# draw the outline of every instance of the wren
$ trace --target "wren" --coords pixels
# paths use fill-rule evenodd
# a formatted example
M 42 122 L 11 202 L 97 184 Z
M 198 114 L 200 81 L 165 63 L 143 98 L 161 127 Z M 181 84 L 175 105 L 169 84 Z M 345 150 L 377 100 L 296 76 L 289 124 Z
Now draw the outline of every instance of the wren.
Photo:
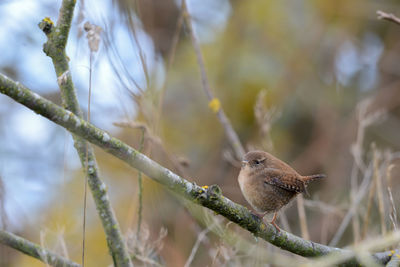
M 267 152 L 261 151 L 251 151 L 245 154 L 242 163 L 242 167 L 238 177 L 240 188 L 246 200 L 256 211 L 255 215 L 261 219 L 267 214 L 274 213 L 271 223 L 279 233 L 280 229 L 275 222 L 278 211 L 296 197 L 300 193 L 307 192 L 306 189 L 308 182 L 326 177 L 322 174 L 319 174 L 307 176 L 303 176 L 299 174 L 287 164 Z

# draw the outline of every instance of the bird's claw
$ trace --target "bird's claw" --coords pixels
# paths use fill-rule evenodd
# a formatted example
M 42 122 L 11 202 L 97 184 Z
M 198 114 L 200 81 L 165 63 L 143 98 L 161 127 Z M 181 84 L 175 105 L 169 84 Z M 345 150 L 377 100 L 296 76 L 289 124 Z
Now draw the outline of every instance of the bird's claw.
M 276 221 L 272 221 L 271 224 L 275 227 L 278 232 L 280 232 L 280 228 L 278 226 L 275 222 Z

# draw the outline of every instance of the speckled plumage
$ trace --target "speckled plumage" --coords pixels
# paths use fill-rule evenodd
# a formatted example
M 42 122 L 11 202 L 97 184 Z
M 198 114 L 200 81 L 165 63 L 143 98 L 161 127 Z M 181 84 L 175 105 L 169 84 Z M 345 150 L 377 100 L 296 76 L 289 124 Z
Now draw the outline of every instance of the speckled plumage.
M 313 180 L 325 177 L 324 175 L 302 176 L 287 164 L 268 153 L 263 151 L 251 151 L 246 154 L 243 159 L 242 166 L 238 179 L 241 190 L 245 198 L 258 213 L 260 217 L 270 213 L 279 211 L 282 207 L 286 205 L 300 193 L 305 192 L 308 183 Z M 279 229 L 274 222 L 276 218 L 276 213 L 272 222 L 279 231 Z

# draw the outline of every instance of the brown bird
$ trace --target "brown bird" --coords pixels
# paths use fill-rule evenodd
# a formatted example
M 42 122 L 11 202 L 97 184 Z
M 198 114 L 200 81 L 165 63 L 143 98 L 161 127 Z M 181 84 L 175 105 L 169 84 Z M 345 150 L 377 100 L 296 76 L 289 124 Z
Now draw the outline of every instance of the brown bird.
M 242 192 L 245 198 L 257 212 L 256 215 L 262 219 L 266 214 L 274 212 L 273 220 L 270 222 L 279 232 L 280 229 L 275 222 L 279 210 L 297 196 L 297 194 L 305 192 L 307 193 L 306 188 L 309 182 L 318 179 L 326 177 L 322 174 L 303 176 L 299 174 L 292 168 L 289 165 L 268 153 L 263 151 L 251 151 L 245 154 L 242 163 L 242 167 L 238 177 L 239 184 Z

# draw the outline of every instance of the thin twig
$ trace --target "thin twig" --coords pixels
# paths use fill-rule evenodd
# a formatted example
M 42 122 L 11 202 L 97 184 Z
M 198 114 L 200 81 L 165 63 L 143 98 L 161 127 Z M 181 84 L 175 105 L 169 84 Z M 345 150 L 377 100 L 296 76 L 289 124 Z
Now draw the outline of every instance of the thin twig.
M 192 20 L 189 12 L 187 6 L 186 0 L 182 0 L 183 15 L 190 34 L 191 39 L 195 52 L 201 75 L 202 85 L 204 91 L 208 99 L 210 108 L 216 113 L 218 118 L 224 129 L 227 136 L 227 138 L 231 145 L 237 159 L 241 160 L 245 152 L 239 138 L 234 130 L 225 113 L 221 106 L 220 101 L 216 98 L 214 96 L 211 89 L 205 67 L 204 60 L 198 40 L 192 24 Z
M 135 122 L 130 121 L 126 122 L 116 122 L 112 124 L 118 127 L 124 127 L 133 129 L 137 129 L 137 128 L 146 130 L 145 131 L 145 139 L 150 141 L 154 144 L 159 148 L 160 148 L 161 152 L 164 153 L 170 164 L 171 163 L 172 164 L 176 172 L 180 175 L 184 177 L 188 177 L 187 173 L 183 167 L 188 165 L 190 163 L 185 159 L 181 159 L 169 152 L 164 145 L 161 140 L 160 137 L 154 135 L 146 124 L 139 122 Z
M 3 179 L 3 178 L 0 174 L 0 229 L 7 229 L 7 216 L 5 208 L 5 204 L 6 194 L 5 185 Z
M 132 35 L 136 44 L 139 53 L 139 57 L 141 64 L 142 69 L 145 77 L 146 83 L 146 88 L 149 88 L 150 86 L 150 79 L 148 67 L 146 62 L 146 58 L 144 52 L 140 43 L 137 36 L 136 29 L 136 28 L 133 21 L 133 16 L 129 15 L 128 14 L 127 19 L 129 23 L 129 26 L 132 32 Z
M 174 60 L 176 52 L 176 50 L 181 32 L 183 23 L 183 10 L 182 6 L 181 6 L 181 10 L 177 21 L 175 30 L 174 34 L 172 38 L 170 51 L 168 53 L 166 68 L 165 72 L 165 80 L 160 90 L 158 102 L 158 108 L 156 116 L 155 129 L 155 133 L 158 133 L 159 126 L 162 113 L 165 95 L 166 91 L 168 75 Z M 183 1 L 182 3 L 181 5 L 183 5 Z
M 207 228 L 198 234 L 198 235 L 195 243 L 187 260 L 184 266 L 185 267 L 189 267 L 191 264 L 198 249 L 200 245 L 200 244 L 206 236 L 210 231 L 210 228 Z
M 378 161 L 378 152 L 376 147 L 373 143 L 374 158 L 376 158 L 376 166 L 374 166 L 374 170 L 376 168 L 375 180 L 376 184 L 376 190 L 378 201 L 378 208 L 380 216 L 380 220 L 381 230 L 382 235 L 385 235 L 386 233 L 385 212 L 383 195 L 382 182 L 382 177 L 381 173 L 379 169 L 380 165 Z
M 350 180 L 351 185 L 350 196 L 350 200 L 352 204 L 356 201 L 355 200 L 358 188 L 358 175 L 359 171 L 358 167 L 354 161 L 352 168 Z M 360 225 L 359 218 L 357 210 L 358 207 L 354 205 L 351 206 L 355 209 L 351 216 L 352 222 L 353 233 L 354 243 L 358 242 L 360 238 Z
M 301 232 L 303 238 L 307 240 L 311 239 L 310 238 L 307 225 L 307 221 L 305 211 L 304 204 L 304 200 L 303 195 L 300 194 L 297 198 L 297 206 L 300 224 Z
M 368 185 L 370 184 L 371 176 L 371 168 L 368 168 L 364 176 L 364 178 L 354 199 L 348 211 L 334 236 L 330 242 L 329 243 L 330 246 L 336 246 L 343 234 L 347 227 L 347 226 L 351 219 L 355 214 L 358 206 L 360 202 L 361 201 L 368 190 Z
M 350 199 L 351 203 L 354 203 L 356 194 L 358 190 L 358 184 L 359 170 L 365 168 L 365 165 L 362 159 L 363 149 L 363 145 L 365 130 L 366 125 L 365 120 L 367 109 L 371 101 L 369 98 L 365 100 L 360 102 L 357 107 L 357 115 L 358 123 L 356 140 L 354 144 L 352 144 L 351 150 L 354 161 L 352 167 L 350 179 L 350 187 L 351 185 L 350 194 Z M 354 213 L 355 216 L 352 216 L 352 224 L 353 230 L 354 244 L 358 242 L 360 238 L 360 227 L 359 218 L 356 209 Z
M 261 143 L 263 147 L 268 151 L 273 151 L 274 149 L 270 131 L 273 123 L 280 117 L 281 113 L 276 107 L 267 108 L 265 104 L 264 105 L 267 94 L 267 89 L 263 89 L 258 93 L 256 102 L 254 106 L 254 115 L 260 130 L 261 139 Z
M 323 213 L 330 214 L 334 214 L 337 216 L 343 216 L 344 214 L 343 208 L 337 207 L 333 205 L 328 204 L 321 201 L 305 199 L 304 201 L 304 205 L 308 208 L 315 209 Z
M 138 171 L 138 205 L 139 205 L 138 209 L 138 213 L 137 232 L 137 236 L 139 243 L 140 241 L 140 233 L 142 220 L 143 200 L 143 189 L 142 176 L 142 172 L 140 171 Z M 144 142 L 145 128 L 141 128 L 141 135 L 139 148 L 139 152 L 142 152 L 144 146 Z
M 391 164 L 387 167 L 386 173 L 387 179 L 387 189 L 389 197 L 390 205 L 391 208 L 389 216 L 392 223 L 393 230 L 396 231 L 397 229 L 397 213 L 396 206 L 393 199 L 392 190 L 392 184 L 391 182 L 392 178 L 391 171 L 395 165 Z
M 84 29 L 87 33 L 88 45 L 90 51 L 89 58 L 89 77 L 88 92 L 87 121 L 90 122 L 91 118 L 91 106 L 92 84 L 93 60 L 94 53 L 98 51 L 99 46 L 100 42 L 100 34 L 102 30 L 99 26 L 91 24 L 89 21 L 84 24 Z M 87 198 L 87 191 L 89 168 L 88 160 L 89 158 L 88 143 L 86 143 L 85 151 L 86 163 L 86 173 L 84 181 L 84 193 L 83 216 L 83 229 L 82 252 L 82 266 L 84 267 L 85 257 L 85 248 L 86 232 Z
M 393 22 L 400 25 L 400 18 L 396 17 L 395 15 L 390 13 L 386 13 L 382 11 L 379 10 L 376 12 L 378 16 L 378 19 L 381 19 Z
M 366 128 L 375 122 L 383 119 L 386 114 L 386 110 L 378 110 L 370 114 L 367 114 L 367 110 L 371 102 L 370 97 L 360 102 L 357 108 L 358 124 L 357 135 L 355 143 L 352 146 L 351 150 L 354 160 L 352 168 L 350 180 L 351 186 L 350 195 L 351 207 L 339 227 L 333 238 L 329 244 L 335 246 L 340 239 L 351 220 L 352 219 L 353 232 L 355 244 L 359 241 L 359 229 L 360 227 L 357 209 L 359 205 L 354 205 L 360 201 L 358 198 L 362 186 L 358 186 L 358 178 L 360 170 L 364 175 L 364 182 L 367 171 L 365 164 L 362 158 L 364 137 Z M 364 194 L 367 192 L 361 192 Z
M 85 265 L 85 250 L 86 230 L 86 226 L 87 196 L 88 172 L 89 174 L 88 153 L 88 143 L 85 144 L 87 144 L 85 149 L 86 159 L 86 173 L 84 181 L 84 193 L 83 214 L 83 227 L 82 232 L 83 230 L 82 237 L 83 235 L 82 242 L 82 266 L 84 267 Z M 89 65 L 89 81 L 88 104 L 87 121 L 90 122 L 91 100 L 92 70 L 92 59 L 93 53 L 91 50 L 90 54 Z
M 122 57 L 112 41 L 115 38 L 112 36 L 108 36 L 114 31 L 108 28 L 106 23 L 104 23 L 105 27 L 105 31 L 106 33 L 103 40 L 107 49 L 107 55 L 108 59 L 111 63 L 111 66 L 115 75 L 118 77 L 118 80 L 124 88 L 128 90 L 132 95 L 134 100 L 136 101 L 136 94 L 131 89 L 134 88 L 141 93 L 145 91 L 139 84 L 132 76 L 130 71 L 123 62 Z M 122 73 L 126 74 L 122 77 Z
M 379 166 L 378 165 L 378 158 L 377 160 L 375 153 L 373 156 L 373 169 L 374 167 L 373 174 L 373 180 L 370 187 L 367 202 L 367 211 L 365 212 L 364 219 L 364 224 L 363 229 L 362 236 L 363 240 L 366 236 L 368 229 L 369 222 L 372 205 L 374 194 L 375 196 L 376 184 L 376 178 Z

